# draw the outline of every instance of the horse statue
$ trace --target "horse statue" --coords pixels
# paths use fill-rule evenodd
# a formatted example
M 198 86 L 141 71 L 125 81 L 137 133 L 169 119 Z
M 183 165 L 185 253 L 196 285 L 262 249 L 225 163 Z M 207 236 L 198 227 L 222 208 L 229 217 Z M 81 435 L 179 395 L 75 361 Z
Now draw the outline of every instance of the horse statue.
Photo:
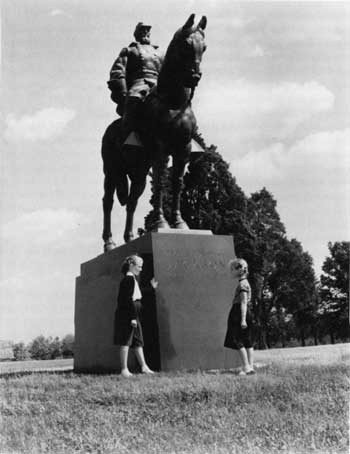
M 191 150 L 191 143 L 196 127 L 196 121 L 191 105 L 195 89 L 201 77 L 200 64 L 206 47 L 204 37 L 207 20 L 204 15 L 195 26 L 193 13 L 183 26 L 175 34 L 168 47 L 158 78 L 157 86 L 148 95 L 141 105 L 137 114 L 137 132 L 143 144 L 142 148 L 125 145 L 121 127 L 121 119 L 116 120 L 108 126 L 102 140 L 102 152 L 104 175 L 104 195 L 103 200 L 104 226 L 103 230 L 104 250 L 108 251 L 116 247 L 112 237 L 111 226 L 111 215 L 114 191 L 122 207 L 126 205 L 126 220 L 124 234 L 125 243 L 133 239 L 133 219 L 138 200 L 145 188 L 147 175 L 152 167 L 154 198 L 154 217 L 152 230 L 170 227 L 163 213 L 163 181 L 170 155 L 173 159 L 172 200 L 170 226 L 177 229 L 189 229 L 181 215 L 180 204 L 185 166 L 189 161 Z

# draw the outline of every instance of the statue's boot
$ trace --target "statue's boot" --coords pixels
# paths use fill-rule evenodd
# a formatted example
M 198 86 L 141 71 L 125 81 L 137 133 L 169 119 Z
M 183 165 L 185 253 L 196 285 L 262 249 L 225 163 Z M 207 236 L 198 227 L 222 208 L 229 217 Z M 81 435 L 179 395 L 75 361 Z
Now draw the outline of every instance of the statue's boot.
M 127 98 L 125 105 L 124 114 L 122 120 L 122 127 L 123 135 L 125 138 L 123 144 L 128 145 L 141 147 L 143 146 L 139 136 L 136 130 L 136 121 L 137 111 L 140 105 L 141 99 L 137 97 L 132 96 Z

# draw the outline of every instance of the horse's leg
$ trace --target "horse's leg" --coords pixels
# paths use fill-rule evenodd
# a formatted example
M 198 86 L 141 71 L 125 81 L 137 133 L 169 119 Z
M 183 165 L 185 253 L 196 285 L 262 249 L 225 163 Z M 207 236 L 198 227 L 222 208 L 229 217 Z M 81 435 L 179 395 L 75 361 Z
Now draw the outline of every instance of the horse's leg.
M 148 173 L 149 167 L 141 171 L 139 171 L 135 174 L 130 174 L 131 183 L 130 187 L 130 191 L 127 202 L 126 209 L 126 221 L 124 235 L 124 239 L 126 243 L 130 241 L 134 238 L 133 229 L 134 214 L 136 209 L 139 197 L 143 194 L 146 184 L 146 178 Z
M 110 175 L 106 174 L 104 181 L 104 186 L 103 209 L 104 217 L 103 228 L 103 232 L 102 237 L 104 241 L 104 252 L 114 249 L 116 245 L 113 240 L 112 236 L 111 227 L 111 213 L 113 205 L 113 196 L 115 189 L 115 181 Z
M 178 156 L 175 151 L 173 158 L 173 165 L 172 186 L 172 190 L 173 196 L 172 201 L 171 224 L 174 228 L 179 229 L 188 229 L 186 222 L 182 218 L 180 209 L 181 197 L 183 186 L 183 180 L 185 168 L 187 161 L 187 159 Z
M 164 154 L 161 154 L 158 160 L 154 160 L 152 168 L 153 172 L 154 202 L 154 214 L 153 229 L 156 230 L 160 228 L 169 228 L 169 225 L 166 220 L 164 216 L 163 207 L 163 192 L 165 173 L 167 166 L 168 160 L 168 156 Z

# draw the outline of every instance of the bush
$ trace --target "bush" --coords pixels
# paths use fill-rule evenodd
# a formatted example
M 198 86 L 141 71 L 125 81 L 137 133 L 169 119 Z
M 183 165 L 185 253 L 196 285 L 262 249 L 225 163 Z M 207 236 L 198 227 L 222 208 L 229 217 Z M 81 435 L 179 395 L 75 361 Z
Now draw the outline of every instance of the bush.
M 40 360 L 49 359 L 51 358 L 50 346 L 50 342 L 48 338 L 47 340 L 43 335 L 40 335 L 33 340 L 29 346 L 29 350 L 30 356 L 32 359 L 36 359 Z
M 65 336 L 62 341 L 62 347 L 61 352 L 62 350 L 62 356 L 65 358 L 70 358 L 74 356 L 74 335 L 70 334 L 69 334 Z
M 27 348 L 23 342 L 20 342 L 13 345 L 13 350 L 14 360 L 17 361 L 22 361 L 28 359 L 30 356 Z

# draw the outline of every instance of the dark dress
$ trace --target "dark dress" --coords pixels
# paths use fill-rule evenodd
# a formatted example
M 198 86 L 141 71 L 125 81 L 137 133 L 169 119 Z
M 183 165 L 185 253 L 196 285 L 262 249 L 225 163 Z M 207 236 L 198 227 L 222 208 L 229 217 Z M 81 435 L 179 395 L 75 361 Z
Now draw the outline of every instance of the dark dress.
M 125 275 L 120 284 L 117 303 L 117 307 L 115 312 L 114 329 L 114 344 L 123 346 L 136 347 L 143 347 L 144 343 L 142 329 L 140 321 L 141 304 L 140 300 L 133 301 L 133 297 L 135 282 L 135 278 L 130 275 Z M 137 321 L 137 327 L 133 327 L 131 324 L 132 319 Z
M 252 319 L 250 309 L 251 291 L 249 283 L 245 277 L 239 281 L 235 293 L 232 306 L 228 317 L 227 330 L 224 345 L 225 347 L 233 349 L 250 348 L 252 347 Z M 241 324 L 241 292 L 247 292 L 247 309 L 246 318 L 247 328 L 242 329 Z

